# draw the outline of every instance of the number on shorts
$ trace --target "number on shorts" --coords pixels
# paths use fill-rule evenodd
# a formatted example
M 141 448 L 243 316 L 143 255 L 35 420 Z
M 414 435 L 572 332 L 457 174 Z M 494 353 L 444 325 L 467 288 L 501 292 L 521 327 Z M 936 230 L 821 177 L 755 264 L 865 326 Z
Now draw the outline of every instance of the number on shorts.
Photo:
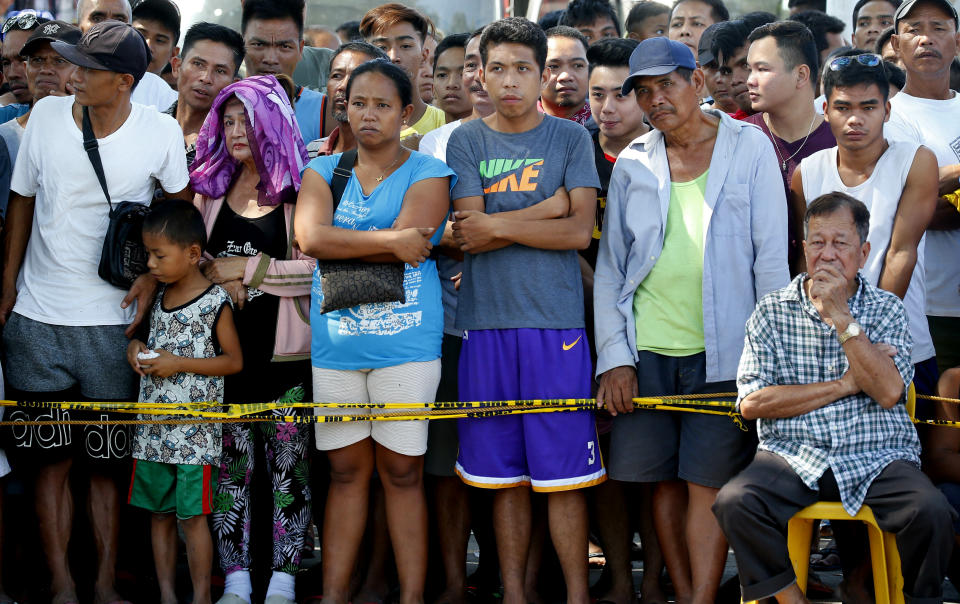
M 588 465 L 593 465 L 595 462 L 595 442 L 591 440 L 587 442 L 587 447 L 589 454 L 588 461 Z

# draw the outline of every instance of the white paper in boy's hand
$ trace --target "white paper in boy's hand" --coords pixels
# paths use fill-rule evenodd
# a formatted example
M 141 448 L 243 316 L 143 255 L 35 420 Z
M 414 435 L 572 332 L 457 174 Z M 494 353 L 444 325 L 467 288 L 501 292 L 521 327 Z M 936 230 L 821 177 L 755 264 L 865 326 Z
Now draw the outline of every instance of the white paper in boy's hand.
M 138 360 L 144 360 L 157 358 L 160 356 L 159 353 L 153 350 L 143 351 L 139 352 L 137 356 Z

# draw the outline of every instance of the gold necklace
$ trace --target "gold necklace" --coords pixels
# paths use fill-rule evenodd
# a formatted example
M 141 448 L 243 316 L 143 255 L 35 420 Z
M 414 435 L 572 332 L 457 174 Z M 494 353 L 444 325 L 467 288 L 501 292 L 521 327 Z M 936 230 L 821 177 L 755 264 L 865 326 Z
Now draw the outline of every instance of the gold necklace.
M 384 169 L 382 173 L 379 177 L 375 177 L 375 179 L 378 184 L 382 182 L 386 175 L 400 160 L 403 156 L 404 150 L 402 147 L 397 157 L 388 167 Z

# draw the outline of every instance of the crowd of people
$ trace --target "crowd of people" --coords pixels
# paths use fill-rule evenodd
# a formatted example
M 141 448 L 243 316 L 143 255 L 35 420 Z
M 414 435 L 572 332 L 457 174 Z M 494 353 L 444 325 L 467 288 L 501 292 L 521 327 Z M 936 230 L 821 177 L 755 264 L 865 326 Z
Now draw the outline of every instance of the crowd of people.
M 915 426 L 912 417 L 960 421 L 960 406 L 924 400 L 908 410 L 908 394 L 960 396 L 960 122 L 958 14 L 949 0 L 858 0 L 850 31 L 817 0 L 790 0 L 790 18 L 755 12 L 732 18 L 722 0 L 639 1 L 622 20 L 608 0 L 576 0 L 537 23 L 510 16 L 470 32 L 439 32 L 427 15 L 400 3 L 381 4 L 338 28 L 307 31 L 304 0 L 243 0 L 241 31 L 202 21 L 181 32 L 181 13 L 171 0 L 79 0 L 75 25 L 27 8 L 1 25 L 0 206 L 3 240 L 0 304 L 5 398 L 17 402 L 138 403 L 138 425 L 106 405 L 8 407 L 0 454 L 1 494 L 15 494 L 16 540 L 2 534 L 1 602 L 206 604 L 490 601 L 706 604 L 723 600 L 724 566 L 732 548 L 743 601 L 807 602 L 787 551 L 786 524 L 797 511 L 818 501 L 838 501 L 851 516 L 868 505 L 882 530 L 895 534 L 907 602 L 942 602 L 945 577 L 960 582 L 960 430 Z M 595 398 L 597 409 L 432 420 L 384 419 L 393 404 Z M 844 603 L 874 602 L 864 531 L 854 521 L 834 521 Z M 273 403 L 255 422 L 178 422 L 153 411 L 197 404 Z M 713 400 L 735 392 L 739 422 L 727 415 L 636 408 L 634 398 L 685 395 Z M 122 280 L 104 268 L 116 224 L 126 211 L 139 216 L 127 261 L 142 252 L 146 264 Z M 311 594 L 296 580 L 318 548 L 323 590 Z M 480 568 L 468 578 L 465 565 L 471 532 L 480 548 Z M 590 585 L 589 561 L 604 558 L 601 579 Z M 636 556 L 644 562 L 638 593 L 631 567 Z M 329 47 L 304 47 L 311 32 Z M 191 586 L 176 582 L 185 560 Z M 337 421 L 359 413 L 374 421 Z M 117 572 L 136 575 L 134 590 Z

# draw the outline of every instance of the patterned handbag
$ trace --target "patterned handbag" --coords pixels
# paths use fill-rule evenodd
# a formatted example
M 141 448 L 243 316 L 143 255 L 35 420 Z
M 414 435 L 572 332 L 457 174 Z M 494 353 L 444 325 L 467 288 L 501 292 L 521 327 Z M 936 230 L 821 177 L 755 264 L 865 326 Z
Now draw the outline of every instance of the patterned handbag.
M 321 278 L 323 298 L 319 312 L 324 313 L 369 303 L 382 302 L 405 302 L 405 294 L 403 284 L 405 268 L 403 262 L 373 263 L 354 260 L 318 261 Z M 352 172 L 357 154 L 356 149 L 343 153 L 334 171 L 331 186 L 333 201 L 333 209 L 335 213 Z

